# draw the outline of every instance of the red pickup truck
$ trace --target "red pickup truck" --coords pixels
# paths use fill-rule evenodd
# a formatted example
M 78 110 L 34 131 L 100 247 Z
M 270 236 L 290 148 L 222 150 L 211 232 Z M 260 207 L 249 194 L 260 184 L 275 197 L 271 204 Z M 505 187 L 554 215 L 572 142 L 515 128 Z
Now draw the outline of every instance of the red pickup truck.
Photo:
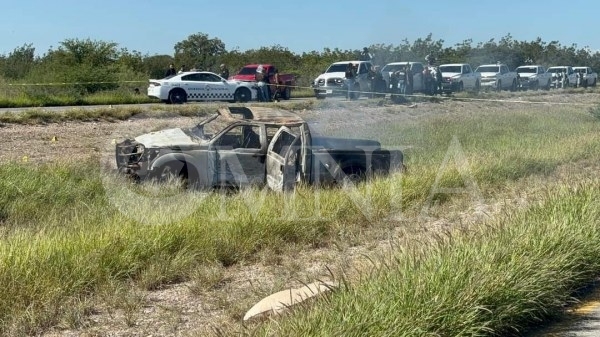
M 278 84 L 277 88 L 279 95 L 282 99 L 286 100 L 290 99 L 291 95 L 291 91 L 295 84 L 295 76 L 291 74 L 284 74 L 278 73 Z M 247 82 L 255 82 L 255 77 L 256 71 L 259 65 L 260 64 L 250 64 L 243 67 L 236 75 L 230 76 L 229 79 Z M 275 78 L 276 67 L 270 64 L 262 64 L 264 70 L 272 79 Z M 272 83 L 272 89 L 274 89 L 274 83 Z

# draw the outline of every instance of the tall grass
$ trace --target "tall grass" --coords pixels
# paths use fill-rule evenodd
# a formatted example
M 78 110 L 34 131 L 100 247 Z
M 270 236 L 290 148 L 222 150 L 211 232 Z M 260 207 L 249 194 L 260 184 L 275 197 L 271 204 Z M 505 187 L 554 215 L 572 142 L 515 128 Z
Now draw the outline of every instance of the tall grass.
M 304 336 L 456 336 L 519 335 L 548 318 L 560 314 L 564 306 L 575 301 L 573 295 L 596 278 L 600 265 L 600 180 L 587 180 L 572 186 L 563 186 L 548 192 L 543 202 L 528 209 L 508 214 L 493 222 L 484 224 L 480 228 L 456 231 L 433 242 L 404 242 L 393 256 L 363 275 L 359 283 L 347 283 L 328 298 L 320 300 L 314 308 L 300 310 L 286 318 L 262 327 L 251 335 Z
M 105 185 L 91 162 L 74 166 L 53 165 L 38 167 L 22 165 L 3 165 L 0 171 L 3 177 L 0 196 L 3 231 L 0 249 L 0 280 L 4 286 L 0 291 L 0 330 L 6 334 L 37 333 L 56 324 L 64 311 L 75 301 L 87 298 L 109 284 L 132 280 L 147 289 L 158 288 L 166 284 L 187 279 L 189 274 L 200 265 L 216 263 L 226 266 L 250 259 L 258 252 L 265 249 L 276 250 L 281 244 L 324 245 L 342 229 L 352 232 L 352 226 L 366 225 L 367 219 L 355 224 L 356 219 L 365 218 L 355 204 L 342 193 L 335 190 L 323 190 L 320 199 L 314 199 L 312 190 L 306 187 L 298 190 L 286 208 L 282 208 L 281 195 L 266 191 L 250 190 L 231 196 L 216 194 L 202 195 L 197 192 L 186 192 L 179 196 L 181 203 L 148 216 L 143 213 L 157 207 L 155 200 L 171 196 L 158 187 L 162 194 L 135 203 L 133 212 L 122 212 L 113 206 L 122 195 L 105 194 Z M 174 221 L 172 215 L 184 208 L 196 206 L 195 211 Z M 375 209 L 383 209 L 388 202 L 385 197 L 375 195 Z M 117 185 L 128 185 L 127 181 L 109 176 Z M 318 215 L 314 213 L 316 203 L 319 209 Z M 201 203 L 191 204 L 195 197 Z
M 91 94 L 82 94 L 73 88 L 70 87 L 66 88 L 54 88 L 51 90 L 44 90 L 44 88 L 34 88 L 37 90 L 31 90 L 27 88 L 0 91 L 0 108 L 35 107 L 64 106 L 114 104 L 153 103 L 157 100 L 149 98 L 143 91 L 137 94 L 130 88 L 124 88 L 108 91 L 102 91 Z
M 408 174 L 390 176 L 359 186 L 357 190 L 300 188 L 287 197 L 264 190 L 250 190 L 231 195 L 182 192 L 167 186 L 131 186 L 124 180 L 100 172 L 95 161 L 76 165 L 59 163 L 36 166 L 22 164 L 0 164 L 0 221 L 2 228 L 0 243 L 0 331 L 5 334 L 38 333 L 58 323 L 64 316 L 111 285 L 132 282 L 150 290 L 185 279 L 199 267 L 216 263 L 226 266 L 253 259 L 260 251 L 276 251 L 280 245 L 321 246 L 330 244 L 343 235 L 345 239 L 359 238 L 366 228 L 389 227 L 388 219 L 397 212 L 410 216 L 418 214 L 441 171 L 440 187 L 459 186 L 464 183 L 462 170 L 440 167 L 447 153 L 462 153 L 469 161 L 473 178 L 487 194 L 508 181 L 535 174 L 547 174 L 559 166 L 577 160 L 598 160 L 598 120 L 585 113 L 565 114 L 561 112 L 530 113 L 523 112 L 508 115 L 504 112 L 481 115 L 431 117 L 419 124 L 392 125 L 386 131 L 390 139 L 415 146 L 406 152 Z M 376 335 L 389 327 L 392 312 L 407 301 L 415 303 L 407 317 L 429 323 L 417 326 L 423 332 L 465 328 L 463 334 L 490 327 L 479 315 L 493 312 L 488 302 L 482 301 L 479 311 L 466 311 L 460 304 L 471 304 L 485 294 L 472 290 L 458 290 L 471 281 L 489 291 L 493 284 L 479 283 L 477 269 L 492 268 L 493 262 L 479 261 L 476 252 L 481 251 L 497 254 L 502 245 L 487 247 L 482 240 L 476 248 L 460 248 L 457 253 L 443 245 L 434 245 L 422 252 L 412 250 L 396 262 L 412 272 L 396 275 L 392 271 L 398 268 L 381 269 L 377 277 L 381 283 L 365 283 L 364 288 L 348 288 L 346 297 L 340 295 L 339 309 L 348 303 L 358 310 L 347 318 L 357 332 L 366 331 Z M 568 211 L 572 220 L 593 221 L 595 214 L 583 208 L 584 219 L 573 215 L 578 213 L 564 207 L 550 213 L 547 205 L 535 211 L 544 216 L 534 226 L 558 216 L 558 210 Z M 395 302 L 369 303 L 361 297 L 361 292 L 376 299 L 378 286 L 395 295 Z M 417 293 L 441 301 L 431 307 L 439 311 L 431 311 L 418 303 Z M 512 259 L 512 245 L 503 241 L 506 254 L 497 256 L 500 264 Z M 380 325 L 361 322 L 359 315 L 379 317 L 380 312 L 384 320 Z M 536 237 L 530 236 L 514 251 L 526 256 L 526 241 Z M 515 279 L 504 279 L 497 275 L 496 283 L 521 284 Z M 314 330 L 320 323 L 307 323 L 315 318 L 301 318 Z M 532 210 L 528 215 L 516 216 L 508 222 L 536 215 Z M 543 252 L 558 240 L 552 240 L 548 245 L 534 249 Z M 451 148 L 453 136 L 459 140 L 460 148 Z M 507 299 L 491 301 L 509 307 L 507 290 Z M 305 332 L 290 320 L 293 331 Z M 458 254 L 453 260 L 443 260 L 442 256 Z M 454 275 L 464 264 L 471 268 Z M 443 202 L 455 197 L 451 195 L 438 199 Z M 418 278 L 410 267 L 427 278 Z M 449 288 L 441 287 L 452 282 L 458 282 Z M 498 235 L 489 233 L 490 241 Z M 580 190 L 590 191 L 586 184 Z M 462 242 L 458 236 L 451 241 Z

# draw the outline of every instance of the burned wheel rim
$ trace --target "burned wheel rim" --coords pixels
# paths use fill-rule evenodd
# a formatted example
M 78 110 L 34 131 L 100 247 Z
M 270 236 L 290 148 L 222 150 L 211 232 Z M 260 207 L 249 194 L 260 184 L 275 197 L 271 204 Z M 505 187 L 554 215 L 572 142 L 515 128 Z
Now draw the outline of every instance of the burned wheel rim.
M 180 186 L 184 188 L 188 188 L 188 179 L 187 168 L 184 163 L 172 163 L 165 165 L 160 169 L 158 177 L 161 183 L 175 183 Z

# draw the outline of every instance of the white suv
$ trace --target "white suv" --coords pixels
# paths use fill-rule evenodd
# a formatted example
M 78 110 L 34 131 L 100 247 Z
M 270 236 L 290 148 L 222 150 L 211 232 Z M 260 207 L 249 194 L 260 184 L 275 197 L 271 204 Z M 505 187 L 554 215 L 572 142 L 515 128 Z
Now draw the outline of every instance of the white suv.
M 546 72 L 551 74 L 551 88 L 566 88 L 570 86 L 575 86 L 577 82 L 577 75 L 574 71 L 572 66 L 554 66 L 547 69 Z
M 347 95 L 347 88 L 345 78 L 345 72 L 349 63 L 351 63 L 355 66 L 358 65 L 358 69 L 355 81 L 354 90 L 357 93 L 354 98 L 358 98 L 361 92 L 371 92 L 371 83 L 368 75 L 372 65 L 370 61 L 342 61 L 331 64 L 326 71 L 314 80 L 313 87 L 316 98 L 322 99 L 328 96 L 341 95 Z

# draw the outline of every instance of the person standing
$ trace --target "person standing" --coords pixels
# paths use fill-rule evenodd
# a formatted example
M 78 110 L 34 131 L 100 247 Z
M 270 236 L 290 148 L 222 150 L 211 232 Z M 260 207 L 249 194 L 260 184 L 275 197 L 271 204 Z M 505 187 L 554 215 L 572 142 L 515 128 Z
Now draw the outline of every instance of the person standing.
M 271 81 L 272 83 L 272 74 L 270 74 L 271 69 L 265 69 L 264 72 L 264 80 L 263 78 L 265 85 L 265 97 L 267 102 L 271 102 L 272 98 Z
M 436 60 L 435 55 L 432 53 L 425 55 L 425 59 L 428 65 L 431 66 L 435 64 Z
M 178 74 L 180 74 L 186 71 L 185 69 L 185 65 L 182 65 L 177 73 Z
M 360 55 L 360 60 L 363 61 L 372 61 L 373 57 L 373 55 L 372 55 L 367 47 L 364 47 L 363 50 Z
M 368 78 L 370 83 L 369 98 L 374 98 L 375 92 L 375 85 L 376 85 L 375 81 L 376 81 L 375 77 L 376 73 L 375 70 L 375 66 L 371 66 L 368 71 Z
M 271 86 L 272 91 L 272 95 L 271 96 L 273 101 L 277 101 L 278 102 L 280 98 L 279 87 L 279 73 L 277 68 L 274 68 L 272 77 L 271 78 L 272 88 Z
M 255 75 L 255 80 L 257 84 L 257 100 L 260 102 L 264 102 L 266 101 L 266 97 L 265 92 L 266 91 L 264 79 L 263 66 L 259 65 L 257 68 Z
M 405 70 L 405 75 L 406 81 L 405 79 L 406 84 L 405 89 L 403 93 L 406 95 L 412 95 L 413 91 L 413 86 L 414 76 L 410 63 L 407 62 Z
M 169 77 L 175 75 L 176 75 L 176 70 L 173 63 L 171 63 L 170 65 L 169 63 L 169 68 L 166 70 L 165 77 Z
M 354 85 L 355 81 L 356 73 L 355 69 L 352 63 L 348 63 L 345 73 L 346 84 L 347 88 L 347 98 L 348 100 L 353 99 L 354 95 L 355 95 L 353 91 L 354 89 Z
M 229 77 L 229 71 L 225 64 L 221 64 L 220 67 L 220 76 L 225 79 L 228 79 Z

